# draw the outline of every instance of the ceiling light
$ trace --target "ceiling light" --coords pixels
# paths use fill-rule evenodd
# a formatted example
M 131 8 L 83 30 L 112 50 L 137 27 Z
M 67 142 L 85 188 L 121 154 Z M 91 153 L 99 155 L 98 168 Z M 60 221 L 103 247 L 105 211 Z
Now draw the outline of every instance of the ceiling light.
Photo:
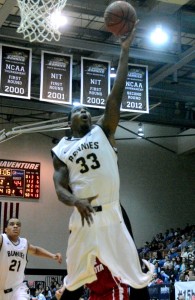
M 78 101 L 73 101 L 72 105 L 75 106 L 80 106 L 82 104 Z
M 57 10 L 53 12 L 50 17 L 50 22 L 51 22 L 53 27 L 58 28 L 61 26 L 65 25 L 67 23 L 67 19 L 66 17 L 62 15 L 60 11 Z
M 143 137 L 144 136 L 144 132 L 143 128 L 142 123 L 139 123 L 138 126 L 138 135 L 139 137 Z
M 110 77 L 113 78 L 117 77 L 116 76 L 116 71 L 114 67 L 111 67 Z
M 167 32 L 164 31 L 161 25 L 157 25 L 153 32 L 152 32 L 150 36 L 150 41 L 151 39 L 152 43 L 159 45 L 165 44 L 168 40 L 168 36 Z

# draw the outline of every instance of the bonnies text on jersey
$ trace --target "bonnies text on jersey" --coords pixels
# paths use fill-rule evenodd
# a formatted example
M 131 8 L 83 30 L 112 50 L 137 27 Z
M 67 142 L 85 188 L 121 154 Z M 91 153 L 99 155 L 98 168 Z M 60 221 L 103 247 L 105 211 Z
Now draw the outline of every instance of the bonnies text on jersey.
M 25 258 L 24 253 L 23 253 L 19 251 L 7 251 L 8 257 L 13 256 L 15 257 L 19 257 L 23 259 Z
M 73 162 L 74 159 L 79 153 L 80 152 L 87 149 L 98 149 L 99 147 L 99 143 L 97 142 L 87 142 L 89 143 L 84 143 L 80 144 L 80 145 L 76 150 L 71 153 L 73 154 L 69 156 L 69 160 Z

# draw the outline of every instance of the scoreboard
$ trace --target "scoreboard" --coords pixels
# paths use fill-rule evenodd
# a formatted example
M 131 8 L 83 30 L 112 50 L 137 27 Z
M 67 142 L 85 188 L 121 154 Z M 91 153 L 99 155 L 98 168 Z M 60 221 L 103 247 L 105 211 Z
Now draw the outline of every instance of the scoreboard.
M 16 161 L 8 160 L 4 160 L 0 159 L 0 196 L 15 197 L 38 199 L 40 198 L 40 163 L 36 162 Z

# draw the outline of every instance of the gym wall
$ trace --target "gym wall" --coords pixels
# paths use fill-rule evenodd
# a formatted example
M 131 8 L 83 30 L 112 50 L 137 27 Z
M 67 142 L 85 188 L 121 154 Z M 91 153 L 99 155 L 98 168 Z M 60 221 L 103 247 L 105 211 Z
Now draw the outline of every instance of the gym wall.
M 143 139 L 139 139 L 135 138 L 127 140 L 117 140 L 117 144 L 119 155 L 119 168 L 121 180 L 121 188 L 120 193 L 121 201 L 127 212 L 131 221 L 137 247 L 142 247 L 146 240 L 150 241 L 155 234 L 160 232 L 164 233 L 167 228 L 185 227 L 187 222 L 190 224 L 194 223 L 195 199 L 195 153 L 180 156 L 176 154 L 177 144 L 176 139 L 163 139 L 155 140 L 157 144 L 151 142 Z M 57 264 L 56 262 L 29 256 L 28 268 L 33 268 L 62 269 L 66 268 L 65 259 L 65 254 L 69 234 L 68 227 L 68 223 L 72 208 L 66 206 L 57 200 L 53 182 L 53 167 L 50 151 L 53 146 L 52 139 L 45 135 L 40 133 L 34 133 L 30 134 L 24 134 L 9 140 L 1 143 L 1 159 L 41 162 L 41 188 L 40 199 L 36 200 L 17 199 L 8 197 L 1 197 L 0 201 L 15 201 L 20 202 L 19 216 L 22 222 L 22 236 L 25 236 L 32 244 L 41 246 L 53 252 L 61 251 L 64 260 L 62 265 Z M 166 128 L 167 132 L 172 134 L 173 130 Z M 156 131 L 156 126 L 151 128 Z

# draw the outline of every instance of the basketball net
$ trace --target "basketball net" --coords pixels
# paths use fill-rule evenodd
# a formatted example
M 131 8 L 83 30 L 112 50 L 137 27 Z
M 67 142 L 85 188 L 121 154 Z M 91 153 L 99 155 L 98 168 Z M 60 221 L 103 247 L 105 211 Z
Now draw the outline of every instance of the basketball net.
M 18 33 L 22 33 L 25 39 L 29 39 L 31 42 L 35 41 L 39 42 L 50 41 L 53 39 L 59 41 L 61 33 L 59 32 L 58 27 L 51 19 L 51 14 L 57 12 L 61 12 L 65 5 L 68 0 L 17 0 L 20 11 L 21 19 L 20 25 L 17 30 Z

